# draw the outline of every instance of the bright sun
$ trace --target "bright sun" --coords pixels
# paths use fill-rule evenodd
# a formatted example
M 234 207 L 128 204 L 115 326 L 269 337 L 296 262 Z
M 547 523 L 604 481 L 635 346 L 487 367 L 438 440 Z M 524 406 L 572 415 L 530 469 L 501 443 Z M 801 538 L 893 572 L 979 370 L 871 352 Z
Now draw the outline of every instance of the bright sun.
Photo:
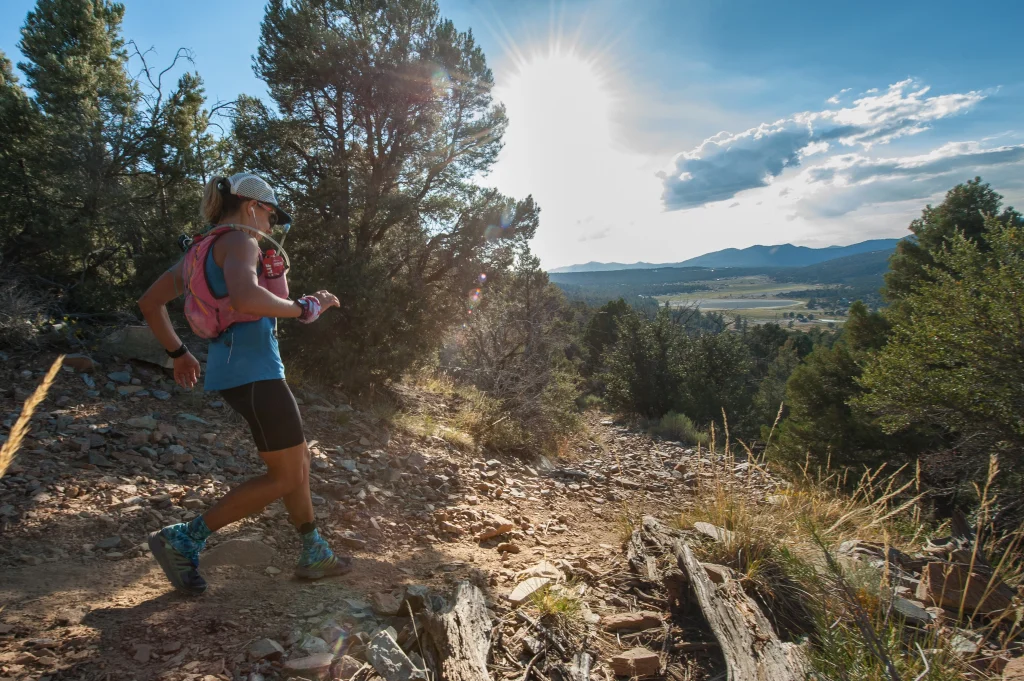
M 626 91 L 615 81 L 613 68 L 606 68 L 602 58 L 588 56 L 575 49 L 553 46 L 525 57 L 513 49 L 514 67 L 500 76 L 493 94 L 506 105 L 509 122 L 503 149 L 489 179 L 506 195 L 518 197 L 533 195 L 541 207 L 541 225 L 535 246 L 558 264 L 573 262 L 582 242 L 607 238 L 606 244 L 627 243 L 636 235 L 632 225 L 639 219 L 636 204 L 657 206 L 660 186 L 652 171 L 643 167 L 645 160 L 630 152 L 614 119 Z
M 596 63 L 571 52 L 553 51 L 522 60 L 495 93 L 506 106 L 511 125 L 505 143 L 506 169 L 536 187 L 540 183 L 550 182 L 567 169 L 591 162 L 600 162 L 601 151 L 610 145 L 610 119 L 613 99 Z

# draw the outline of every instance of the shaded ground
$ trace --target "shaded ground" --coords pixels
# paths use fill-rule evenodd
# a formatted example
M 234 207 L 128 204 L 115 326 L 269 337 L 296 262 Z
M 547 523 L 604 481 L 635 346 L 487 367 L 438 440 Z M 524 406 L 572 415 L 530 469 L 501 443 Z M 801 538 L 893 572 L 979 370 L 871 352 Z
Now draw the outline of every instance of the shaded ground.
M 192 679 L 207 676 L 258 681 L 252 674 L 276 675 L 278 666 L 252 661 L 246 653 L 252 641 L 268 636 L 289 649 L 285 657 L 307 654 L 309 637 L 351 639 L 390 624 L 400 632 L 410 620 L 373 613 L 370 595 L 420 583 L 440 589 L 465 578 L 483 587 L 500 614 L 516 573 L 545 559 L 582 566 L 594 580 L 578 590 L 595 616 L 645 605 L 604 582 L 623 570 L 621 542 L 630 529 L 627 520 L 646 512 L 669 519 L 688 503 L 688 492 L 711 464 L 671 443 L 656 443 L 592 413 L 586 417 L 590 440 L 581 442 L 565 462 L 497 460 L 482 452 L 462 451 L 437 437 L 422 439 L 391 433 L 370 415 L 302 391 L 308 436 L 314 439 L 314 487 L 318 521 L 337 549 L 354 552 L 355 569 L 343 578 L 310 583 L 290 577 L 299 542 L 279 503 L 215 535 L 204 555 L 204 571 L 211 588 L 199 599 L 175 595 L 143 545 L 148 531 L 193 516 L 226 489 L 260 468 L 244 426 L 211 395 L 179 394 L 160 372 L 118 365 L 93 374 L 94 390 L 80 374 L 64 371 L 43 406 L 15 467 L 0 482 L 0 679 Z M 25 364 L 10 361 L 5 367 L 11 386 L 2 402 L 6 427 L 46 366 L 43 359 Z M 512 521 L 514 531 L 481 543 L 474 536 L 497 516 Z M 120 396 L 108 389 L 132 384 L 134 378 L 144 395 Z M 612 638 L 602 644 L 609 652 L 635 644 Z M 594 679 L 611 674 L 599 658 Z M 511 543 L 519 553 L 498 552 L 498 543 Z M 221 566 L 206 567 L 214 555 Z

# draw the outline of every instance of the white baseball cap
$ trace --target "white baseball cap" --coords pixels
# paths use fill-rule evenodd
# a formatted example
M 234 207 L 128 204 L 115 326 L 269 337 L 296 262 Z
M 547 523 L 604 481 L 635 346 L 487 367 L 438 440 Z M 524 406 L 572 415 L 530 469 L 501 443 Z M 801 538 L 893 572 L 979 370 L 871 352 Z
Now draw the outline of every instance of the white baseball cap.
M 255 174 L 247 173 L 237 173 L 227 178 L 228 188 L 230 193 L 237 196 L 256 200 L 274 206 L 277 217 L 277 224 L 282 225 L 289 225 L 291 221 L 291 216 L 280 208 L 274 192 L 267 182 Z

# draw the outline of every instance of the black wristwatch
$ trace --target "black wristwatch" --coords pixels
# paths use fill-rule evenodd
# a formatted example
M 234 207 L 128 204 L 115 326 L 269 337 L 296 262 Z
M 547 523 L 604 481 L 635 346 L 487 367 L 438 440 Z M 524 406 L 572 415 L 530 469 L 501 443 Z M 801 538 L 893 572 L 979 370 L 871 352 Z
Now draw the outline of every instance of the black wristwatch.
M 177 350 L 171 351 L 164 350 L 170 358 L 175 359 L 180 357 L 184 355 L 189 352 L 187 346 L 183 343 Z

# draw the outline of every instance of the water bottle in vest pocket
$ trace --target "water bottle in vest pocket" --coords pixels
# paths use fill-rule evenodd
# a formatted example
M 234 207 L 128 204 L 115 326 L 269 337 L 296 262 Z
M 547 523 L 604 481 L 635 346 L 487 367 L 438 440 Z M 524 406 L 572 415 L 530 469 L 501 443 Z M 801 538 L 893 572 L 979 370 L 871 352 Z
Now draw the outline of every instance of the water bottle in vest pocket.
M 184 282 L 184 310 L 187 321 L 195 334 L 201 338 L 214 339 L 221 335 L 228 327 L 237 322 L 257 321 L 259 316 L 244 314 L 232 307 L 229 296 L 218 297 L 212 291 L 206 276 L 205 264 L 211 250 L 219 237 L 232 230 L 232 225 L 213 229 L 205 234 L 196 236 L 184 256 L 182 274 Z M 275 268 L 273 263 L 267 264 L 265 255 L 258 265 L 258 284 L 283 299 L 288 295 L 286 268 Z M 268 270 L 277 275 L 272 278 L 267 276 Z

